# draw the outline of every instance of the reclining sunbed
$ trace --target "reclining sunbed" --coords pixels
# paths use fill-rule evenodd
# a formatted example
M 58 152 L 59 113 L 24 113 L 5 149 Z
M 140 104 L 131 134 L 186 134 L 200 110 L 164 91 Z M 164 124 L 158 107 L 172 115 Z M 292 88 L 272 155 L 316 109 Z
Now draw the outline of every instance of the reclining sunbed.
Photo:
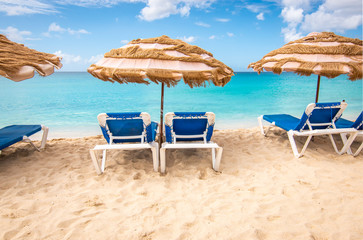
M 313 103 L 308 105 L 300 119 L 287 114 L 263 115 L 258 118 L 260 129 L 263 135 L 267 136 L 271 126 L 277 126 L 287 131 L 288 136 L 293 152 L 296 157 L 302 157 L 312 137 L 322 135 L 329 135 L 331 141 L 335 150 L 339 153 L 339 152 L 333 139 L 332 134 L 350 134 L 350 139 L 347 140 L 350 142 L 356 137 L 357 130 L 353 128 L 336 128 L 335 123 L 341 116 L 347 105 L 345 102 L 335 102 L 331 103 Z M 297 136 L 306 136 L 307 139 L 300 153 L 298 150 L 294 138 L 294 137 Z M 266 132 L 264 132 L 262 119 L 270 123 Z
M 165 129 L 166 141 L 160 149 L 160 165 L 161 173 L 165 173 L 166 161 L 165 153 L 166 149 L 174 149 L 197 148 L 212 149 L 212 166 L 215 171 L 218 171 L 222 155 L 223 148 L 218 146 L 218 144 L 211 142 L 215 121 L 215 114 L 211 112 L 174 112 L 165 114 Z
M 98 174 L 104 173 L 106 158 L 106 150 L 124 150 L 147 149 L 151 149 L 153 158 L 153 163 L 154 171 L 158 171 L 159 162 L 158 157 L 159 148 L 157 142 L 155 142 L 156 133 L 158 124 L 155 122 L 151 122 L 150 116 L 148 113 L 140 112 L 131 112 L 127 113 L 101 113 L 97 117 L 104 137 L 108 143 L 104 145 L 97 145 L 89 151 L 97 173 Z M 103 151 L 101 166 L 99 164 L 96 153 L 98 151 Z
M 35 149 L 39 151 L 40 149 L 44 148 L 46 143 L 48 132 L 48 127 L 40 125 L 11 125 L 0 129 L 0 154 L 3 149 L 16 143 L 22 141 L 29 142 Z M 40 148 L 36 147 L 29 137 L 34 134 L 40 131 L 43 130 L 43 134 Z

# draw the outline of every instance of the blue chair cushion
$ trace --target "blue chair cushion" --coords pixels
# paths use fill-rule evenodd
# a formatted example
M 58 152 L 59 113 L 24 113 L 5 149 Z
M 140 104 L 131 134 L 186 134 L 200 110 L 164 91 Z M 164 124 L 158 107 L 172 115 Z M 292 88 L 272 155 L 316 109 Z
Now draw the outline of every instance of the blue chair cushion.
M 363 118 L 363 110 L 360 115 L 358 117 L 355 122 L 342 118 L 340 118 L 335 124 L 337 128 L 356 128 L 358 130 L 363 130 L 363 122 L 362 124 Z
M 40 125 L 11 125 L 0 129 L 0 150 L 1 150 L 13 144 L 23 140 L 23 136 L 27 136 L 28 137 L 38 132 L 42 129 Z
M 177 118 L 173 119 L 172 127 L 175 134 L 178 135 L 201 135 L 207 130 L 206 141 L 210 141 L 213 133 L 214 125 L 208 126 L 208 119 L 204 117 L 206 116 L 206 112 L 174 112 L 174 116 L 182 118 Z M 165 129 L 166 141 L 170 143 L 173 141 L 171 133 L 171 127 L 165 124 Z M 202 137 L 198 138 L 176 138 L 177 141 L 203 141 Z
M 334 102 L 330 103 L 316 103 L 315 107 L 309 115 L 309 116 L 304 112 L 300 119 L 287 114 L 263 115 L 263 119 L 269 122 L 275 122 L 275 125 L 287 131 L 291 130 L 295 130 L 299 131 L 303 129 L 305 130 L 309 129 L 307 122 L 308 119 L 311 124 L 326 123 L 331 123 L 333 118 L 337 115 L 341 108 L 335 106 L 339 106 L 342 104 L 339 102 Z M 329 127 L 329 124 L 324 126 L 312 126 L 313 129 L 325 129 Z
M 174 119 L 173 122 L 173 129 L 176 135 L 199 135 L 203 134 L 207 127 L 208 121 L 207 119 Z M 199 141 L 203 140 L 203 138 L 177 138 L 177 141 Z
M 301 120 L 297 118 L 287 114 L 276 114 L 274 115 L 263 115 L 263 119 L 269 122 L 275 122 L 275 125 L 287 131 L 291 130 L 295 130 L 300 121 Z
M 144 130 L 144 125 L 143 120 L 139 118 L 141 113 L 142 112 L 130 112 L 128 113 L 107 113 L 108 117 L 113 118 L 118 118 L 116 119 L 106 119 L 106 123 L 110 132 L 111 132 L 113 136 L 134 136 L 141 135 Z M 159 125 L 155 122 L 152 122 L 150 125 L 146 126 L 146 137 L 145 142 L 152 142 L 155 140 L 157 127 Z M 118 139 L 113 141 L 114 143 L 135 142 L 141 142 L 141 139 Z M 100 125 L 103 135 L 108 143 L 110 142 L 110 138 L 106 129 L 101 126 Z
M 141 119 L 126 119 L 124 120 L 119 119 L 115 120 L 106 120 L 106 124 L 108 125 L 109 130 L 112 134 L 114 136 L 132 136 L 141 135 L 143 131 L 144 127 L 143 126 L 143 120 Z M 113 143 L 132 142 L 140 142 L 140 139 L 118 139 L 113 141 L 115 142 Z
M 354 122 L 343 118 L 340 118 L 335 124 L 337 128 L 352 128 Z

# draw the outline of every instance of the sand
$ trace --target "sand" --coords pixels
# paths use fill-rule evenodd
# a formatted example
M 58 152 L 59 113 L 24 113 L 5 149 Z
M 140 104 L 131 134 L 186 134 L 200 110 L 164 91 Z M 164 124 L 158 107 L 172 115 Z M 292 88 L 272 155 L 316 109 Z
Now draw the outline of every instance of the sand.
M 27 143 L 18 143 L 4 150 L 0 156 L 0 239 L 239 239 L 275 240 L 279 239 L 346 240 L 363 239 L 363 153 L 356 157 L 336 154 L 327 137 L 317 137 L 309 146 L 304 157 L 297 159 L 293 156 L 286 133 L 274 128 L 268 138 L 262 137 L 257 128 L 216 131 L 213 138 L 224 150 L 219 173 L 212 171 L 210 150 L 167 150 L 167 173 L 163 175 L 153 171 L 151 152 L 147 150 L 110 152 L 104 175 L 97 175 L 89 155 L 89 148 L 105 142 L 100 136 L 71 139 L 55 139 L 48 141 L 45 151 L 37 152 Z

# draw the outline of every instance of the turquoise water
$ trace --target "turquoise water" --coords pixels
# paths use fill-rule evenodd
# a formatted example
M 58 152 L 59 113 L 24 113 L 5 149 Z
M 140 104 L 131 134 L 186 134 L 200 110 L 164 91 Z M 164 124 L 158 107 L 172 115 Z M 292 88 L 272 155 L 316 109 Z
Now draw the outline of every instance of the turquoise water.
M 95 135 L 100 133 L 96 117 L 100 112 L 115 112 L 144 111 L 150 113 L 153 120 L 160 121 L 160 85 L 124 84 L 105 82 L 95 78 L 86 72 L 78 73 L 71 73 L 59 72 L 45 78 L 39 76 L 17 83 L 5 78 L 0 78 L 1 87 L 0 92 L 0 127 L 12 124 L 44 124 L 50 128 L 50 137 L 75 137 Z M 263 73 L 259 75 L 255 73 L 237 73 L 224 88 L 211 85 L 205 88 L 190 88 L 182 82 L 173 88 L 165 88 L 165 96 L 164 113 L 175 111 L 213 111 L 216 115 L 216 129 L 223 129 L 257 127 L 257 117 L 262 114 L 287 113 L 300 117 L 307 104 L 315 102 L 315 96 L 317 76 L 302 77 L 292 73 L 284 73 L 280 75 L 269 73 Z M 319 102 L 326 102 L 346 100 L 348 105 L 343 117 L 354 119 L 362 109 L 362 81 L 349 81 L 345 75 L 334 79 L 321 78 Z

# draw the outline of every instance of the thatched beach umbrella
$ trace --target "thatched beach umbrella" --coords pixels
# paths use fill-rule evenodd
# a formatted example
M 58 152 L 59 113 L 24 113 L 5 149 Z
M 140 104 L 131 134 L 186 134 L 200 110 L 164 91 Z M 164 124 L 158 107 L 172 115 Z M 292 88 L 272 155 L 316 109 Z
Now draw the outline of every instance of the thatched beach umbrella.
M 3 35 L 0 34 L 0 75 L 10 79 L 14 81 L 21 81 L 30 78 L 34 77 L 34 72 L 36 71 L 42 76 L 48 76 L 54 72 L 54 66 L 59 70 L 62 66 L 61 62 L 61 57 L 51 54 L 47 53 L 39 52 L 33 49 L 30 49 L 21 44 L 16 43 L 9 40 Z
M 164 85 L 168 87 L 176 85 L 181 79 L 191 87 L 207 86 L 205 85 L 210 82 L 217 86 L 223 86 L 228 83 L 233 75 L 233 70 L 221 62 L 215 59 L 211 53 L 199 47 L 186 43 L 182 40 L 172 39 L 166 36 L 162 36 L 157 38 L 139 39 L 133 40 L 126 45 L 120 48 L 112 50 L 104 55 L 102 59 L 88 68 L 88 72 L 99 79 L 106 81 L 122 83 L 136 83 L 149 84 L 153 82 L 158 84 L 161 83 L 161 101 L 160 124 L 160 135 L 162 137 Z
M 337 35 L 331 32 L 326 32 L 318 33 L 314 32 L 301 39 L 287 43 L 286 45 L 267 54 L 259 61 L 249 64 L 248 68 L 252 68 L 259 73 L 264 70 L 279 74 L 283 71 L 290 72 L 294 72 L 300 75 L 310 76 L 312 74 L 318 75 L 317 89 L 315 102 L 318 102 L 319 89 L 320 85 L 320 77 L 324 76 L 328 78 L 334 78 L 342 74 L 347 74 L 351 81 L 362 79 L 362 71 L 363 67 L 362 54 L 362 40 L 349 38 Z

